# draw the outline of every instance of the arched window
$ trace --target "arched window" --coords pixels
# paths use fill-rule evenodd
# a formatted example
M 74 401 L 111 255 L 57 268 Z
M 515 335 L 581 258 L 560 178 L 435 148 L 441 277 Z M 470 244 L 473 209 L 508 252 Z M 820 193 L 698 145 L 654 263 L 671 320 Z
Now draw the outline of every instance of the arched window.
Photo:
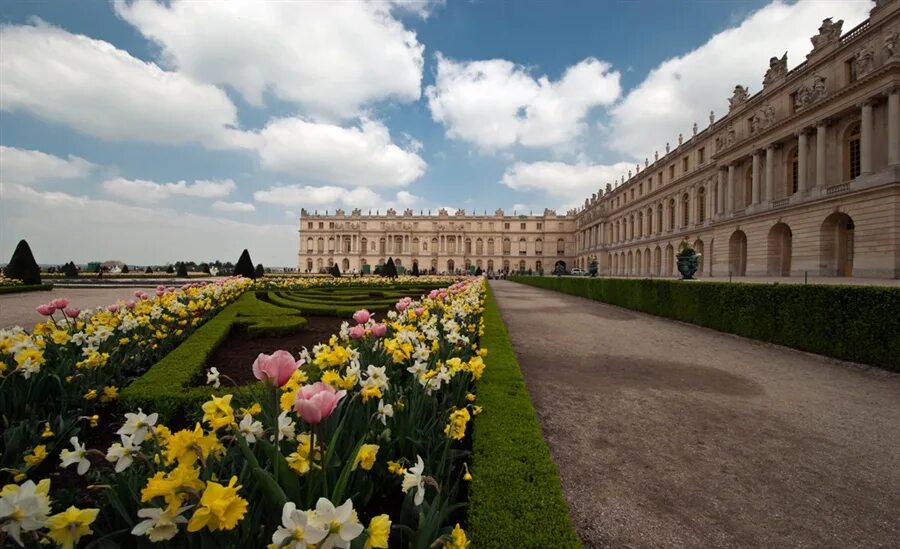
M 787 166 L 787 175 L 786 179 L 787 183 L 786 192 L 786 196 L 790 196 L 798 191 L 799 177 L 799 168 L 798 153 L 797 149 L 793 149 L 788 157 L 789 159 Z
M 416 253 L 419 249 L 419 239 L 417 238 L 413 238 L 412 243 L 412 251 Z
M 325 249 L 325 243 L 324 238 L 320 237 L 317 242 L 317 248 L 319 253 L 324 253 Z
M 502 253 L 505 254 L 510 254 L 511 252 L 511 242 L 509 238 L 505 238 L 503 241 L 503 248 Z
M 674 230 L 676 221 L 675 216 L 676 203 L 674 199 L 670 199 L 669 204 L 669 230 Z
M 465 241 L 465 254 L 467 255 L 471 255 L 472 253 L 472 242 L 470 238 L 466 238 Z
M 653 211 L 652 207 L 647 209 L 646 215 L 647 225 L 648 228 L 646 234 L 648 235 L 652 235 L 654 231 L 653 215 Z
M 536 261 L 535 268 L 537 271 L 541 272 L 542 270 L 542 261 Z
M 523 260 L 522 259 L 519 263 L 519 270 L 520 272 L 524 272 L 526 268 L 526 262 Z
M 519 239 L 519 255 L 523 255 L 527 254 L 527 242 L 525 238 L 524 237 Z
M 494 241 L 491 237 L 487 242 L 487 254 L 490 255 L 494 255 L 495 251 Z
M 476 239 L 476 255 L 483 255 L 483 242 L 481 238 Z
M 333 253 L 335 249 L 335 241 L 333 237 L 329 237 L 328 242 L 328 251 L 329 253 Z
M 636 234 L 635 219 L 634 215 L 632 214 L 629 219 L 629 223 L 630 229 L 629 239 L 631 239 L 635 238 Z
M 487 265 L 487 269 L 489 273 L 493 273 L 494 267 L 493 260 L 488 260 Z
M 308 259 L 306 265 L 306 270 L 307 272 L 311 272 L 313 269 L 313 261 L 312 259 Z
M 706 217 L 706 195 L 704 187 L 699 187 L 697 195 L 697 202 L 698 222 L 701 223 L 705 221 Z
M 314 249 L 314 241 L 311 237 L 307 239 L 307 253 L 313 253 Z
M 752 201 L 752 169 L 748 168 L 745 173 L 744 190 L 744 201 L 743 203 L 745 208 L 751 205 Z
M 379 253 L 383 255 L 387 253 L 386 250 L 386 239 L 384 238 L 380 238 L 379 243 Z
M 682 227 L 687 227 L 689 223 L 690 206 L 689 203 L 690 198 L 688 193 L 684 193 L 681 200 L 682 204 Z
M 657 205 L 657 213 L 656 220 L 657 234 L 661 233 L 663 226 L 663 206 L 661 203 Z
M 432 238 L 431 243 L 432 248 L 432 252 L 434 253 L 438 252 L 438 246 L 439 246 L 437 238 Z
M 364 254 L 367 250 L 367 246 L 368 242 L 367 238 L 363 237 L 362 237 L 360 241 L 360 249 Z
M 643 237 L 644 233 L 644 220 L 643 211 L 637 213 L 637 231 L 636 235 L 638 238 Z
M 543 251 L 543 245 L 542 240 L 541 238 L 537 238 L 535 242 L 535 254 L 538 255 L 542 255 Z
M 847 130 L 845 141 L 844 152 L 844 179 L 845 181 L 857 178 L 861 172 L 860 126 L 861 124 L 857 123 Z
M 557 240 L 557 254 L 560 255 L 564 255 L 565 253 L 565 241 L 562 237 Z

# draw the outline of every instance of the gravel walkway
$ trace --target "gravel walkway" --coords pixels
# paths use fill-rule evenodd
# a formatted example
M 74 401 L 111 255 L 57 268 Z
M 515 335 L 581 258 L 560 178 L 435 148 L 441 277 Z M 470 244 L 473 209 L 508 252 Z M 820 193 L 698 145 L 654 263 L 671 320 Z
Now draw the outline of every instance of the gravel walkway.
M 578 532 L 587 547 L 729 547 L 900 548 L 900 375 L 758 342 L 554 292 L 503 281 L 491 281 L 544 433 L 560 472 L 565 496 Z
M 0 329 L 13 327 L 19 325 L 30 330 L 34 324 L 46 318 L 38 314 L 35 310 L 37 306 L 56 298 L 63 297 L 70 299 L 70 306 L 84 309 L 113 304 L 118 300 L 126 300 L 133 299 L 135 291 L 140 290 L 149 291 L 156 286 L 145 288 L 134 287 L 126 288 L 55 288 L 49 291 L 37 291 L 0 295 Z

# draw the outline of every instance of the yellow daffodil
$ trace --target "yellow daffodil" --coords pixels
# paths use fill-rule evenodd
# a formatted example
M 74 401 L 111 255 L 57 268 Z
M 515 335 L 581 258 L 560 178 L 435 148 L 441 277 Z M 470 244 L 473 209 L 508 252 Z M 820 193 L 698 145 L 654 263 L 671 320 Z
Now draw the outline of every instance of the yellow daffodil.
M 69 508 L 58 514 L 49 517 L 47 524 L 49 529 L 48 536 L 62 546 L 63 549 L 72 549 L 79 541 L 84 536 L 93 533 L 90 526 L 96 519 L 100 509 L 87 509 L 81 510 L 71 505 Z
M 364 549 L 387 549 L 391 525 L 390 517 L 386 513 L 372 518 L 367 529 L 367 538 L 364 545 Z
M 360 448 L 354 461 L 353 468 L 354 470 L 358 466 L 367 471 L 372 469 L 376 460 L 376 456 L 379 449 L 379 446 L 375 444 L 363 444 Z
M 211 400 L 206 402 L 201 406 L 204 413 L 203 420 L 207 422 L 213 430 L 215 430 L 235 424 L 234 412 L 230 403 L 234 395 L 229 394 L 222 397 L 212 396 Z
M 224 485 L 212 481 L 208 482 L 196 510 L 188 523 L 187 530 L 193 532 L 206 528 L 212 531 L 233 529 L 246 513 L 248 502 L 237 494 L 242 486 L 236 486 L 237 476 L 232 476 L 228 484 Z

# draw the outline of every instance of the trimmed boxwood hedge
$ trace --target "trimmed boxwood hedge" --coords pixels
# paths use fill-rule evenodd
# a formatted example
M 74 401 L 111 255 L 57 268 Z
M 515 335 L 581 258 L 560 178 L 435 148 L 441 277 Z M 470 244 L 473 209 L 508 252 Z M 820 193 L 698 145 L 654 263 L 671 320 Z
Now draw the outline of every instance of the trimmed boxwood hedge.
M 33 291 L 48 291 L 53 289 L 53 284 L 35 284 L 33 285 L 3 286 L 0 286 L 0 295 L 28 292 Z
M 495 301 L 488 288 L 484 314 L 485 331 L 480 344 L 488 350 L 485 372 L 477 385 L 478 403 L 484 407 L 484 412 L 475 417 L 473 432 L 473 457 L 468 509 L 468 527 L 474 548 L 515 547 L 581 547 L 581 543 L 573 528 L 562 493 L 557 470 L 543 437 L 515 355 Z
M 559 277 L 509 277 L 514 281 L 537 287 L 549 289 L 743 336 L 837 358 L 881 367 L 889 370 L 900 371 L 900 288 L 843 285 L 755 284 L 638 279 L 594 279 Z

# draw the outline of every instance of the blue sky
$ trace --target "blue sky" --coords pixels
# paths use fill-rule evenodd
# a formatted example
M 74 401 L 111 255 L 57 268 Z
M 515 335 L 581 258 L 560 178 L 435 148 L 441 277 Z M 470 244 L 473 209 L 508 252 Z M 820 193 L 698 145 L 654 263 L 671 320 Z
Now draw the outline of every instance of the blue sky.
M 28 239 L 41 263 L 117 259 L 137 264 L 236 257 L 247 246 L 256 261 L 269 265 L 295 265 L 299 210 L 398 208 L 537 211 L 570 208 L 682 134 L 689 136 L 693 122 L 706 126 L 710 109 L 722 116 L 730 90 L 739 82 L 758 90 L 770 56 L 789 51 L 789 67 L 801 62 L 823 17 L 843 18 L 845 32 L 866 18 L 871 2 L 683 2 L 416 1 L 244 3 L 97 1 L 0 2 L 0 260 L 5 260 L 21 237 Z

